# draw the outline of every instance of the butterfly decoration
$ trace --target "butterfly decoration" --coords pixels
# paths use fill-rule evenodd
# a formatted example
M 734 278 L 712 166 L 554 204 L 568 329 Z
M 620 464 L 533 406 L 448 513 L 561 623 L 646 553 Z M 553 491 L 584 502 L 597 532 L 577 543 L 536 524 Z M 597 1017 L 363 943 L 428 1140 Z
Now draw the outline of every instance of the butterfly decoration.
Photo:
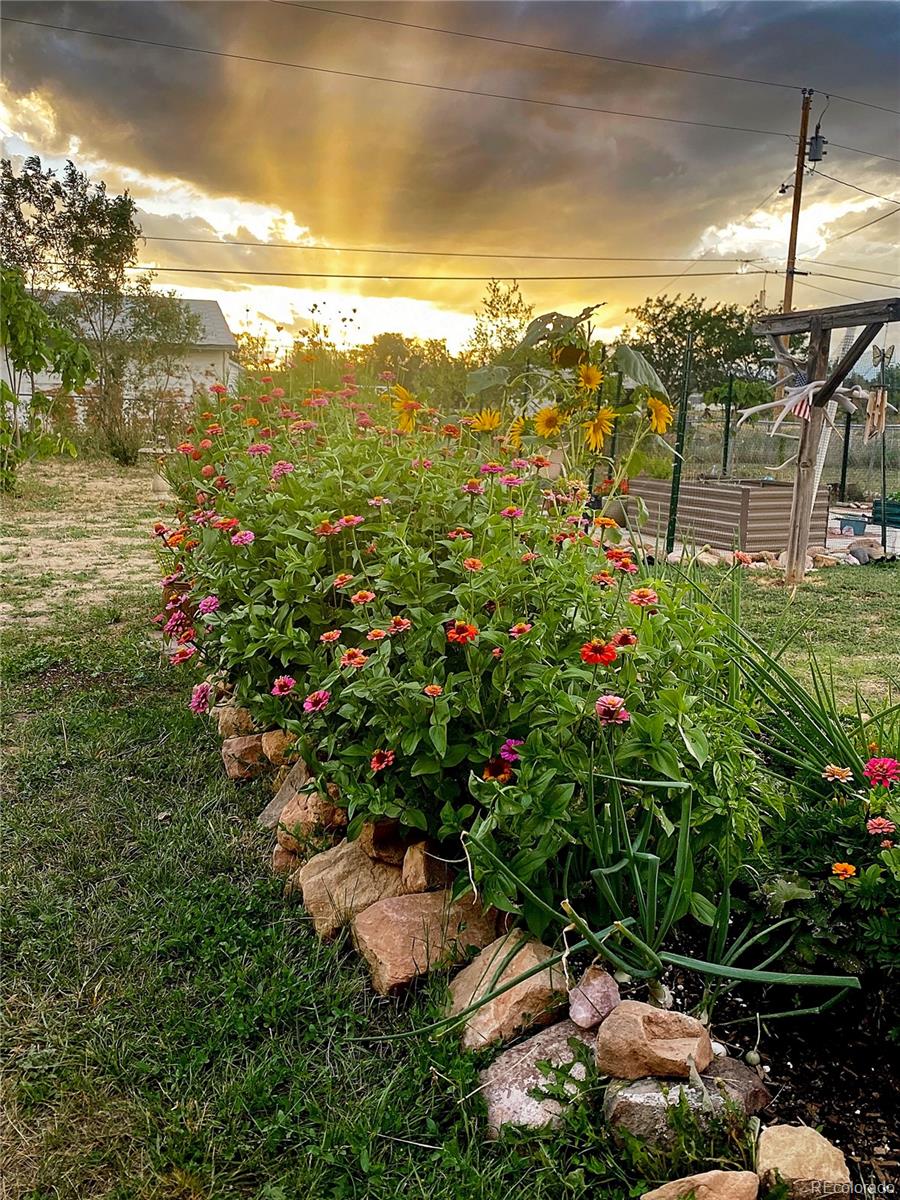
M 886 347 L 873 347 L 873 364 L 876 368 L 882 365 L 886 367 L 890 364 L 893 358 L 895 348 L 893 344 Z

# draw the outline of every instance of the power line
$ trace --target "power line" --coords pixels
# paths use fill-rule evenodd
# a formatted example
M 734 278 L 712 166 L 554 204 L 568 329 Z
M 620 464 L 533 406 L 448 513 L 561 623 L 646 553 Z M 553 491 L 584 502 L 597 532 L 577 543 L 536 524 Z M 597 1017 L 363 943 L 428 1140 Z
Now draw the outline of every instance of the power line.
M 870 274 L 875 274 L 893 278 L 894 277 L 900 276 L 900 270 L 892 272 L 882 271 L 862 266 L 858 266 L 847 264 L 837 264 L 814 258 L 800 258 L 799 261 L 830 267 L 841 270 L 860 270 Z M 755 262 L 759 260 L 751 260 Z
M 722 73 L 612 56 L 501 37 L 415 23 L 363 13 L 348 12 L 299 2 L 295 0 L 269 0 L 274 4 L 308 11 L 463 38 L 563 55 L 585 58 L 593 60 L 692 75 L 721 80 L 751 84 L 786 90 L 801 91 L 800 85 L 792 84 Z M 833 99 L 869 107 L 900 116 L 900 111 L 858 99 L 844 96 L 828 91 L 828 95 Z
M 897 292 L 897 285 L 885 284 L 876 281 L 868 280 L 862 280 L 842 275 L 833 274 L 826 272 L 811 272 L 815 277 L 833 279 L 862 285 L 872 287 L 876 287 L 890 291 Z
M 829 140 L 828 146 L 832 148 L 842 149 L 860 155 L 873 157 L 892 162 L 900 162 L 900 158 L 883 154 L 869 150 L 844 145 Z
M 220 267 L 176 267 L 161 265 L 144 264 L 125 268 L 129 270 L 151 270 L 163 272 L 187 274 L 211 274 L 239 276 L 328 279 L 442 282 L 488 282 L 492 280 L 526 282 L 538 282 L 559 281 L 564 282 L 666 278 L 666 273 L 590 275 L 564 276 L 559 275 L 541 276 L 501 275 L 473 276 L 446 276 L 400 275 L 388 273 L 355 274 L 316 272 L 268 271 L 244 269 L 234 270 Z M 739 276 L 748 273 L 741 271 L 698 273 L 695 278 Z M 770 274 L 779 274 L 770 270 Z
M 845 293 L 841 293 L 809 283 L 805 278 L 797 278 L 794 285 L 799 285 L 812 290 L 841 299 L 857 300 L 861 299 L 857 296 L 852 296 Z
M 597 113 L 603 115 L 766 136 L 794 138 L 790 133 L 720 123 L 608 109 L 592 106 L 477 90 L 315 66 L 282 60 L 266 58 L 104 32 L 64 26 L 2 15 L 0 21 L 151 47 L 195 53 L 213 57 L 295 69 L 314 73 L 415 88 L 439 92 L 515 102 L 566 110 Z
M 830 239 L 829 244 L 842 240 L 871 226 L 900 212 L 900 207 L 889 212 L 884 213 L 868 222 L 855 228 Z
M 847 187 L 874 198 L 890 203 L 900 203 L 899 198 L 888 197 L 875 193 L 850 182 L 834 177 L 818 169 L 809 172 L 811 177 L 819 176 Z
M 404 249 L 376 247 L 316 245 L 307 243 L 275 242 L 178 236 L 158 236 L 141 234 L 144 241 L 184 243 L 257 248 L 289 249 L 330 252 L 466 258 L 490 258 L 541 261 L 643 262 L 696 262 L 701 260 L 696 257 L 662 256 L 615 256 L 569 255 L 492 252 L 467 252 L 436 250 Z M 713 261 L 719 262 L 740 263 L 751 261 L 746 258 L 720 258 Z

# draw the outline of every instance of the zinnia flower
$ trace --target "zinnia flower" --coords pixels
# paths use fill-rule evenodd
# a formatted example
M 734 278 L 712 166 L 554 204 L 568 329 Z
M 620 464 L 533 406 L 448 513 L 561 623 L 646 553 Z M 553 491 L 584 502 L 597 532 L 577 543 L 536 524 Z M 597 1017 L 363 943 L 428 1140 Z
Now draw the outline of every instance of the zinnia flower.
M 215 595 L 208 595 L 200 600 L 197 607 L 198 613 L 202 615 L 208 615 L 219 609 L 220 605 L 219 598 Z
M 477 479 L 471 478 L 462 486 L 461 490 L 465 493 L 471 495 L 483 495 L 485 490 L 484 485 Z
M 326 643 L 331 643 L 339 640 L 341 636 L 341 630 L 330 630 L 322 633 L 319 638 L 320 642 Z
M 340 525 L 348 528 L 356 526 L 363 522 L 364 518 L 361 516 L 353 514 L 348 514 L 341 517 L 339 521 Z
M 258 456 L 265 456 L 271 453 L 273 447 L 267 443 L 255 443 L 248 446 L 247 451 L 247 455 Z
M 502 784 L 508 783 L 513 777 L 514 773 L 510 764 L 501 757 L 497 757 L 488 761 L 483 770 L 483 779 Z
M 475 625 L 459 620 L 452 622 L 447 631 L 447 640 L 452 643 L 464 645 L 475 640 L 478 634 L 478 630 Z
M 292 676 L 284 675 L 276 678 L 271 689 L 271 695 L 278 697 L 287 695 L 293 691 L 296 685 L 296 681 Z
M 323 711 L 327 706 L 330 700 L 331 694 L 328 690 L 320 689 L 312 693 L 306 697 L 303 703 L 303 708 L 306 713 L 318 713 Z
M 523 477 L 513 474 L 504 474 L 500 481 L 503 486 L 509 488 L 521 486 L 525 481 Z
M 832 864 L 832 874 L 840 879 L 849 879 L 856 875 L 858 869 L 852 864 L 844 862 L 837 862 Z
M 850 782 L 853 778 L 853 773 L 852 769 L 830 764 L 822 770 L 822 778 L 829 781 L 845 783 Z
M 189 706 L 191 711 L 195 714 L 199 715 L 208 711 L 210 706 L 209 701 L 211 686 L 208 682 L 203 682 L 194 686 L 192 690 Z
M 374 592 L 364 589 L 353 594 L 350 598 L 351 603 L 355 605 L 363 605 L 369 603 L 376 598 Z
M 248 545 L 254 542 L 255 538 L 255 534 L 249 530 L 244 530 L 235 533 L 231 538 L 231 544 L 238 546 Z
M 501 414 L 499 409 L 483 408 L 470 423 L 470 427 L 473 431 L 483 433 L 491 432 L 499 427 L 501 420 Z
M 510 520 L 516 519 L 522 516 L 524 511 L 521 507 L 513 506 L 509 506 L 500 510 L 500 516 Z
M 376 507 L 381 507 L 385 505 L 388 505 L 392 502 L 387 497 L 376 495 L 368 500 L 369 506 Z
M 610 640 L 610 644 L 616 647 L 630 646 L 635 645 L 638 641 L 638 637 L 628 628 L 623 628 L 613 635 Z
M 458 527 L 449 531 L 447 536 L 450 540 L 465 539 L 471 539 L 473 536 L 472 532 L 460 527 Z
M 535 552 L 530 551 L 522 554 L 520 561 L 526 564 L 530 563 L 538 559 L 541 556 Z
M 506 471 L 503 465 L 495 461 L 492 461 L 481 465 L 479 469 L 481 474 L 501 475 Z
M 636 589 L 629 594 L 628 602 L 639 607 L 651 608 L 659 603 L 659 598 L 656 592 L 652 588 L 645 587 Z
M 454 439 L 459 438 L 461 431 L 460 426 L 450 423 L 441 426 L 441 433 L 445 436 Z
M 665 434 L 673 420 L 673 411 L 664 401 L 651 395 L 647 402 L 651 429 L 657 434 Z
M 333 581 L 333 586 L 337 589 L 341 589 L 347 586 L 354 578 L 352 574 L 345 572 L 341 572 L 336 575 Z
M 423 689 L 425 695 L 431 698 L 436 698 L 443 694 L 443 686 L 433 683 L 425 686 Z
M 484 566 L 482 560 L 472 557 L 464 559 L 462 564 L 465 569 L 471 572 L 477 572 L 482 570 Z
M 409 619 L 398 616 L 392 617 L 387 633 L 392 634 L 407 632 L 411 627 L 412 623 Z
M 516 749 L 524 744 L 524 739 L 509 738 L 504 742 L 499 751 L 499 757 L 504 761 L 511 764 L 519 761 L 520 757 Z
M 608 665 L 615 661 L 618 656 L 615 645 L 611 642 L 606 642 L 599 638 L 594 638 L 580 647 L 580 658 L 588 665 Z
M 617 415 L 612 408 L 607 406 L 600 409 L 591 420 L 584 422 L 583 426 L 585 441 L 589 452 L 594 454 L 599 453 L 603 446 L 606 436 L 611 433 Z
M 368 641 L 378 641 L 383 639 L 388 636 L 386 631 L 382 629 L 376 628 L 369 631 L 366 636 Z
M 889 789 L 892 784 L 900 779 L 900 764 L 895 758 L 881 757 L 873 757 L 868 760 L 863 768 L 863 773 L 870 782 L 873 787 L 881 786 Z
M 286 460 L 280 460 L 273 465 L 270 475 L 273 482 L 277 482 L 282 477 L 293 472 L 295 469 L 294 464 Z
M 373 772 L 377 772 L 385 769 L 393 764 L 395 759 L 395 754 L 393 750 L 387 750 L 379 749 L 375 751 L 370 760 L 370 766 Z
M 368 655 L 355 648 L 350 648 L 342 656 L 339 664 L 343 667 L 353 667 L 359 669 L 365 666 L 368 661 Z
M 525 622 L 516 622 L 510 629 L 509 632 L 510 636 L 516 639 L 528 633 L 532 630 L 533 626 L 531 623 Z
M 625 708 L 625 699 L 615 695 L 609 694 L 600 697 L 596 702 L 595 708 L 599 721 L 602 726 L 627 723 L 630 719 L 630 714 Z
M 896 826 L 894 822 L 884 817 L 876 817 L 867 821 L 866 826 L 868 832 L 874 836 L 880 836 L 892 834 L 896 831 Z
M 179 649 L 171 656 L 169 661 L 173 665 L 178 665 L 189 660 L 197 653 L 197 647 L 193 645 L 187 644 L 179 647 Z
M 534 426 L 536 434 L 543 438 L 552 438 L 559 435 L 566 420 L 559 409 L 554 406 L 547 406 L 538 411 L 534 417 Z

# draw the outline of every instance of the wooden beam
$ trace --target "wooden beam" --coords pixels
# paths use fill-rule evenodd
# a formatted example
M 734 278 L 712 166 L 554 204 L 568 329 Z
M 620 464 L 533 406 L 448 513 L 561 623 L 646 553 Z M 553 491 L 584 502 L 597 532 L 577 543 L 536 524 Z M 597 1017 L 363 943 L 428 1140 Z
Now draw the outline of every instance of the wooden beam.
M 801 422 L 800 441 L 795 475 L 788 543 L 786 551 L 785 582 L 789 585 L 799 584 L 804 579 L 812 511 L 815 498 L 815 484 L 816 462 L 825 416 L 823 407 L 811 407 L 809 419 Z M 808 377 L 811 381 L 827 375 L 831 330 L 823 326 L 816 315 L 811 324 L 808 366 Z
M 864 329 L 847 352 L 835 367 L 831 375 L 827 378 L 823 388 L 815 397 L 814 406 L 823 408 L 832 397 L 851 369 L 861 357 L 870 344 L 874 341 L 883 326 L 880 321 L 869 325 Z
M 753 326 L 753 333 L 783 335 L 806 332 L 811 329 L 814 318 L 819 318 L 823 331 L 877 323 L 884 324 L 900 320 L 900 296 L 886 299 L 860 302 L 850 304 L 778 314 L 760 318 Z

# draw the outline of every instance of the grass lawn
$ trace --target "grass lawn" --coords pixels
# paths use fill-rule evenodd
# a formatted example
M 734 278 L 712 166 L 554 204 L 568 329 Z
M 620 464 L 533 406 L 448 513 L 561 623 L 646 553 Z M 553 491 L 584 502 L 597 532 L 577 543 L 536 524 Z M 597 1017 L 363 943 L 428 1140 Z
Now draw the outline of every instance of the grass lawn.
M 267 864 L 271 839 L 254 828 L 254 817 L 271 794 L 265 782 L 238 787 L 225 780 L 213 734 L 185 708 L 188 678 L 163 661 L 147 622 L 156 601 L 150 544 L 140 533 L 155 512 L 148 477 L 92 466 L 87 474 L 47 467 L 27 478 L 22 498 L 6 506 L 3 548 L 7 592 L 3 748 L 7 775 L 3 859 L 5 897 L 4 1166 L 9 1200 L 220 1200 L 393 1200 L 397 1197 L 482 1200 L 626 1197 L 637 1181 L 671 1177 L 611 1146 L 595 1110 L 598 1087 L 559 1131 L 538 1139 L 511 1135 L 496 1146 L 484 1143 L 477 1092 L 477 1059 L 459 1054 L 452 1040 L 404 1036 L 435 1017 L 445 984 L 438 978 L 396 1001 L 373 998 L 364 970 L 342 941 L 326 947 L 313 937 L 301 908 L 285 906 Z M 793 603 L 792 619 L 815 622 L 819 646 L 844 670 L 874 688 L 900 647 L 897 621 L 888 615 L 893 571 L 828 571 Z M 726 1139 L 695 1154 L 689 1130 L 681 1138 L 683 1170 L 747 1162 L 745 1149 Z M 769 631 L 786 599 L 785 592 L 750 580 L 747 603 L 754 628 Z M 46 542 L 37 561 L 21 554 L 34 536 Z M 88 542 L 92 555 L 71 562 L 71 546 Z M 123 543 L 112 551 L 104 543 L 115 534 Z

